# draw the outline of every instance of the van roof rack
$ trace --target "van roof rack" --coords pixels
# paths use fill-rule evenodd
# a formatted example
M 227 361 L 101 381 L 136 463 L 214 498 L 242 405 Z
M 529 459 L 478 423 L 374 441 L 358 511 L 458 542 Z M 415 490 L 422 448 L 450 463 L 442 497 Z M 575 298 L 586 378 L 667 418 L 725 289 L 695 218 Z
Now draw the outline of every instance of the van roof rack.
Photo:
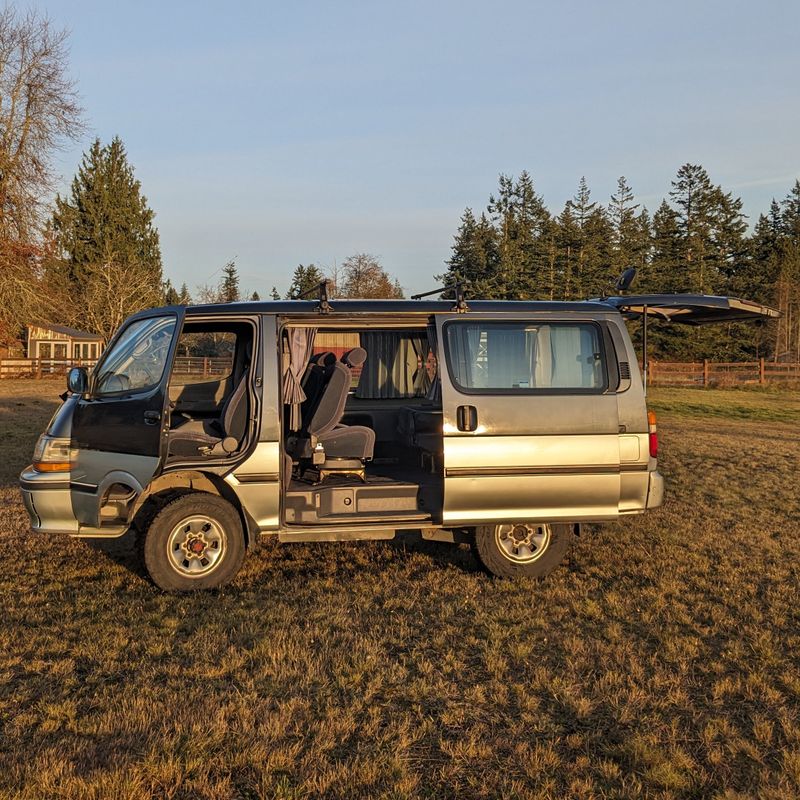
M 466 301 L 463 283 L 459 281 L 452 285 L 441 287 L 425 292 L 411 295 L 411 300 L 418 300 L 435 294 L 439 294 L 450 291 L 454 292 L 455 296 L 455 304 L 452 309 L 455 313 L 462 313 L 470 311 Z
M 319 303 L 316 310 L 322 314 L 326 314 L 333 310 L 329 302 L 328 286 L 329 284 L 329 279 L 324 279 L 318 284 L 303 292 L 292 297 L 292 300 L 302 299 L 308 296 L 316 293 L 318 297 Z

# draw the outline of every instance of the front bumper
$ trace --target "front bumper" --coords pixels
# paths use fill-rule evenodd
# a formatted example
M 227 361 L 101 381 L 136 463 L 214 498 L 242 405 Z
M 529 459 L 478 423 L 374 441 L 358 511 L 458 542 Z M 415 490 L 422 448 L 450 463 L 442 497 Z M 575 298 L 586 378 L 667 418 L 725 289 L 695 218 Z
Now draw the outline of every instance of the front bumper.
M 73 513 L 69 481 L 69 473 L 40 473 L 29 467 L 21 473 L 19 481 L 22 499 L 29 516 L 32 529 L 37 532 L 50 533 L 64 533 L 74 535 L 78 534 L 78 523 Z

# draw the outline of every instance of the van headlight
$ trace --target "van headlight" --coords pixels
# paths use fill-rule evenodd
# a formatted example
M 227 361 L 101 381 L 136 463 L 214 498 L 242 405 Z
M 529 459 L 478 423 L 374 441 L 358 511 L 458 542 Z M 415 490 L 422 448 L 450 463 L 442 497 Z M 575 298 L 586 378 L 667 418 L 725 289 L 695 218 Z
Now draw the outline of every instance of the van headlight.
M 70 470 L 70 439 L 54 437 L 43 433 L 38 440 L 34 450 L 32 466 L 34 470 L 41 472 L 65 472 Z

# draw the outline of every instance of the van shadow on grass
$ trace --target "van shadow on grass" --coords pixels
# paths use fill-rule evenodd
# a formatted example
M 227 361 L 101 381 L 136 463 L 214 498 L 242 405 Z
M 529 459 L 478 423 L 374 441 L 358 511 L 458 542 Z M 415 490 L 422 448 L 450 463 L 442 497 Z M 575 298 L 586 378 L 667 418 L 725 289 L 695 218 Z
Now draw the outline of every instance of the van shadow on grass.
M 149 582 L 149 577 L 144 566 L 138 542 L 138 533 L 132 529 L 120 537 L 107 539 L 85 539 L 85 544 L 95 552 L 103 556 L 122 567 L 137 577 Z
M 431 571 L 453 568 L 466 575 L 480 574 L 485 571 L 468 545 L 456 545 L 425 540 L 419 534 L 401 533 L 395 539 L 374 542 L 278 543 L 274 541 L 265 541 L 249 552 L 245 560 L 245 574 L 234 580 L 231 588 L 270 581 L 270 573 L 278 572 L 285 580 L 310 579 L 334 575 L 343 581 L 365 570 L 365 558 L 373 564 L 375 559 L 406 568 L 414 564 L 410 574 L 419 572 L 421 576 Z M 149 577 L 144 566 L 136 532 L 132 530 L 115 539 L 86 539 L 85 544 L 99 555 L 120 566 L 136 577 L 149 582 Z

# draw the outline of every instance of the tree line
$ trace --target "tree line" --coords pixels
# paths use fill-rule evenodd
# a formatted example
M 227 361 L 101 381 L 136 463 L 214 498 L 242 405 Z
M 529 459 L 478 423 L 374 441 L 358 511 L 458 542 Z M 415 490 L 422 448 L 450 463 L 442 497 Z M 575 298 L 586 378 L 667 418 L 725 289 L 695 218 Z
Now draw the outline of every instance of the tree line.
M 740 199 L 713 182 L 703 166 L 688 163 L 680 167 L 667 195 L 653 214 L 637 202 L 625 176 L 619 178 L 616 190 L 606 205 L 594 201 L 586 181 L 582 177 L 575 194 L 557 214 L 548 209 L 527 171 L 515 178 L 501 174 L 497 191 L 490 196 L 486 209 L 477 214 L 467 207 L 462 216 L 446 271 L 438 278 L 449 285 L 461 280 L 472 297 L 562 300 L 595 298 L 610 294 L 614 279 L 626 268 L 634 265 L 638 271 L 633 293 L 689 293 L 734 295 L 777 307 L 782 318 L 768 324 L 738 323 L 693 330 L 682 326 L 652 326 L 653 353 L 676 359 L 710 358 L 730 360 L 764 357 L 800 362 L 800 181 L 796 181 L 782 201 L 773 200 L 768 213 L 760 215 L 750 234 Z
M 395 299 L 405 297 L 400 282 L 385 270 L 376 256 L 366 253 L 357 253 L 328 269 L 322 268 L 313 263 L 298 265 L 293 272 L 288 289 L 282 297 L 276 286 L 272 287 L 269 300 L 314 299 L 321 284 L 326 283 L 329 298 Z M 204 285 L 197 287 L 195 298 L 199 303 L 225 303 L 246 300 L 257 301 L 262 299 L 256 290 L 251 293 L 241 290 L 238 272 L 234 261 L 229 261 L 222 270 L 222 276 L 216 285 Z M 187 304 L 193 301 L 185 283 L 178 292 L 168 279 L 165 283 L 165 304 Z
M 800 180 L 758 217 L 751 232 L 740 199 L 713 182 L 703 166 L 687 163 L 679 169 L 666 196 L 653 214 L 640 204 L 623 176 L 606 204 L 595 201 L 584 178 L 561 211 L 550 211 L 527 171 L 516 178 L 502 174 L 483 211 L 464 210 L 441 281 L 448 285 L 462 280 L 470 297 L 565 300 L 601 297 L 624 268 L 636 266 L 639 272 L 633 291 L 732 294 L 778 307 L 782 318 L 766 325 L 733 324 L 690 331 L 680 326 L 652 328 L 654 355 L 678 359 L 697 358 L 735 359 L 760 357 L 800 361 Z M 258 293 L 242 288 L 235 261 L 227 262 L 214 285 L 176 287 L 164 277 L 158 232 L 151 210 L 119 137 L 105 144 L 96 139 L 84 155 L 66 196 L 53 195 L 52 153 L 84 134 L 83 111 L 69 74 L 65 34 L 35 11 L 20 13 L 7 6 L 0 13 L 0 292 L 0 344 L 18 343 L 28 322 L 59 322 L 109 337 L 128 314 L 152 305 L 260 299 Z M 404 296 L 399 282 L 370 254 L 358 253 L 327 270 L 313 263 L 297 265 L 284 298 L 296 298 L 328 279 L 331 297 L 393 298 Z M 275 286 L 269 296 L 282 297 Z

